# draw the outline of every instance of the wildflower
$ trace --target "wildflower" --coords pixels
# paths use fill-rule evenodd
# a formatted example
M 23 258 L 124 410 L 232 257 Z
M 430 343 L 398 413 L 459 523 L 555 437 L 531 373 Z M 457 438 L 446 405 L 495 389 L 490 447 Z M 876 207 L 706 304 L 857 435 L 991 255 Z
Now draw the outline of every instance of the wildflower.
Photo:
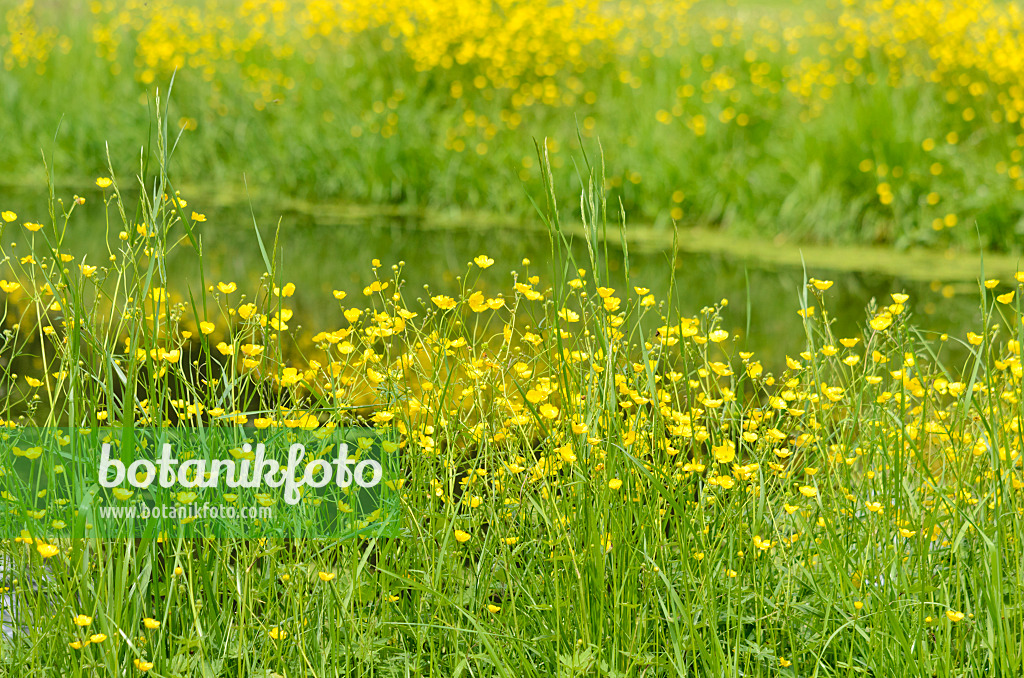
M 541 405 L 539 410 L 541 414 L 545 417 L 549 419 L 554 419 L 558 417 L 559 413 L 559 408 L 549 403 L 545 403 Z
M 206 215 L 192 211 L 191 216 L 192 220 L 198 222 L 204 222 L 207 220 Z
M 343 300 L 347 296 L 347 292 L 340 290 L 333 290 L 332 293 L 334 297 L 338 300 Z
M 84 264 L 80 264 L 79 268 L 81 273 L 85 277 L 91 277 L 96 271 L 98 267 Z
M 92 634 L 89 639 L 91 643 L 97 644 L 101 643 L 107 639 L 107 635 L 102 633 Z
M 883 331 L 889 327 L 892 323 L 892 316 L 887 312 L 874 317 L 869 323 L 871 328 L 876 331 Z
M 200 332 L 204 335 L 208 335 L 212 333 L 215 329 L 214 323 L 203 321 L 199 323 Z
M 32 232 L 36 232 L 42 229 L 43 225 L 39 223 L 33 222 L 25 222 L 23 225 L 28 231 Z
M 37 550 L 43 558 L 48 558 L 52 557 L 57 554 L 59 550 L 57 546 L 50 544 L 44 544 L 40 542 L 37 545 Z
M 799 492 L 805 497 L 812 498 L 816 496 L 818 492 L 816 488 L 812 486 L 804 485 L 799 488 Z
M 431 300 L 437 307 L 443 310 L 449 310 L 455 307 L 456 303 L 452 298 L 445 295 L 438 295 L 431 297 Z
M 100 177 L 95 180 L 95 185 L 100 188 L 103 189 L 110 187 L 112 184 L 112 180 L 108 177 Z
M 494 264 L 494 260 L 485 255 L 482 254 L 474 258 L 474 262 L 480 269 L 485 269 Z
M 336 573 L 320 571 L 318 574 L 319 577 L 322 582 L 329 582 L 336 577 Z
M 727 464 L 731 462 L 735 459 L 735 444 L 731 441 L 727 441 L 720 445 L 712 445 L 712 453 L 718 463 Z
M 471 535 L 463 530 L 456 529 L 454 532 L 455 539 L 460 543 L 464 543 L 471 539 Z
M 230 294 L 237 290 L 237 286 L 235 282 L 218 282 L 217 288 L 221 293 L 226 294 Z
M 817 290 L 822 291 L 828 290 L 833 284 L 833 281 L 825 280 L 819 280 L 815 278 L 811 278 L 809 281 Z
M 485 300 L 483 293 L 479 291 L 474 291 L 466 300 L 471 310 L 475 313 L 479 313 L 488 309 L 488 306 Z
M 577 455 L 573 452 L 571 444 L 567 444 L 555 449 L 564 463 L 574 463 L 577 459 Z
M 77 614 L 72 620 L 77 626 L 84 627 L 90 625 L 94 619 L 92 617 L 82 614 Z
M 146 618 L 142 621 L 145 627 L 150 630 L 155 630 L 159 628 L 161 624 L 161 622 L 153 618 Z
M 955 611 L 951 609 L 946 611 L 946 615 L 949 620 L 954 623 L 960 622 L 964 617 L 964 613 L 959 611 Z
M 153 668 L 154 664 L 153 662 L 148 662 L 137 658 L 132 661 L 137 670 L 142 672 L 146 672 Z
M 792 662 L 783 657 L 779 657 L 779 662 L 781 667 L 784 668 L 791 666 Z
M 502 607 L 492 604 L 488 604 L 487 607 L 488 611 L 494 614 L 500 612 L 501 608 Z
M 0 215 L 4 222 L 9 223 L 14 222 L 17 218 L 17 214 L 9 210 L 4 210 Z
M 275 640 L 284 640 L 289 634 L 285 631 L 281 630 L 275 626 L 267 633 L 271 638 Z
M 729 336 L 728 331 L 720 329 L 713 331 L 708 335 L 709 340 L 715 343 L 720 343 L 726 340 Z
M 623 483 L 621 479 L 615 478 L 609 481 L 608 486 L 611 490 L 616 491 L 620 489 Z

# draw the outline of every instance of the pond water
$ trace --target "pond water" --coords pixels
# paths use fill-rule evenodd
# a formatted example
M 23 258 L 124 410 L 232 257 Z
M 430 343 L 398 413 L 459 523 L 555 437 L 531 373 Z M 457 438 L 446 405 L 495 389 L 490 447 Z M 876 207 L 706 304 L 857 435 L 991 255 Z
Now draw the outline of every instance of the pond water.
M 200 204 L 208 220 L 195 226 L 203 244 L 206 284 L 234 280 L 241 290 L 253 290 L 266 268 L 254 231 L 254 216 L 269 252 L 277 234 L 280 278 L 298 287 L 290 305 L 296 313 L 291 324 L 314 332 L 345 325 L 331 290 L 347 290 L 349 304 L 360 304 L 363 287 L 372 281 L 370 260 L 380 259 L 388 276 L 390 266 L 404 261 L 406 299 L 427 298 L 423 285 L 429 285 L 430 293 L 456 294 L 467 271 L 475 289 L 511 296 L 512 270 L 541 276 L 541 288 L 551 282 L 552 256 L 548 233 L 525 225 L 477 223 L 470 217 L 447 219 L 441 215 L 399 214 L 340 206 L 258 204 L 220 199 L 205 201 L 192 193 L 188 210 Z M 960 337 L 980 324 L 977 255 L 953 260 L 942 254 L 905 255 L 861 248 L 849 250 L 731 241 L 727 235 L 680 228 L 681 249 L 672 257 L 672 232 L 638 227 L 628 239 L 631 284 L 650 288 L 659 300 L 667 298 L 672 275 L 678 312 L 693 316 L 703 307 L 728 298 L 724 327 L 741 338 L 741 350 L 753 350 L 770 370 L 783 366 L 786 353 L 793 356 L 804 347 L 804 331 L 797 311 L 805 276 L 836 281 L 826 296 L 837 336 L 851 336 L 866 319 L 866 307 L 873 298 L 886 305 L 892 292 L 908 292 L 915 326 Z M 105 208 L 97 194 L 72 216 L 64 249 L 102 266 L 121 226 L 115 207 Z M 187 244 L 178 247 L 166 261 L 172 288 L 200 290 L 199 259 Z M 1 189 L 0 209 L 14 209 L 22 220 L 44 221 L 45 190 Z M 625 286 L 625 255 L 617 237 L 608 246 L 609 270 L 615 287 Z M 10 256 L 25 251 L 27 232 L 11 223 L 4 232 L 3 244 Z M 1011 284 L 1015 262 L 1006 257 L 986 257 L 986 275 L 1001 275 Z M 467 265 L 479 253 L 495 258 L 495 265 L 483 272 Z M 585 268 L 588 260 L 582 239 L 575 237 L 572 250 Z

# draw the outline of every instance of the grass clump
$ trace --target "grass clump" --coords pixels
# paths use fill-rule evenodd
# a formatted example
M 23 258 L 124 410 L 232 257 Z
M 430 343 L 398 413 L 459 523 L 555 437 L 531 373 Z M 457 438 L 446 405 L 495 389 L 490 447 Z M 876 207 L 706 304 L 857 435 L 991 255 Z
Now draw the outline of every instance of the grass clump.
M 457 291 L 411 290 L 403 282 L 403 262 L 371 261 L 361 299 L 334 294 L 337 323 L 311 330 L 291 325 L 290 301 L 304 293 L 277 275 L 277 254 L 288 238 L 254 237 L 268 271 L 255 291 L 205 277 L 203 218 L 177 193 L 166 172 L 171 137 L 161 121 L 154 167 L 139 169 L 139 203 L 132 209 L 114 173 L 107 187 L 114 237 L 108 261 L 84 262 L 62 249 L 75 204 L 56 201 L 45 225 L 14 216 L 4 228 L 27 231 L 29 244 L 4 252 L 4 389 L 6 425 L 222 427 L 360 424 L 395 433 L 401 447 L 402 536 L 337 541 L 280 539 L 61 540 L 54 524 L 69 507 L 13 516 L 33 528 L 2 546 L 23 623 L 0 653 L 0 674 L 118 675 L 145 670 L 159 676 L 510 675 L 1016 675 L 1022 669 L 1021 492 L 1021 289 L 991 297 L 992 280 L 980 286 L 981 325 L 964 337 L 934 336 L 913 326 L 913 300 L 899 291 L 871 306 L 858 333 L 834 337 L 829 281 L 810 278 L 790 320 L 804 328 L 806 345 L 773 375 L 722 326 L 729 302 L 689 311 L 653 296 L 626 258 L 626 286 L 610 287 L 602 244 L 625 224 L 608 210 L 601 170 L 585 169 L 579 213 L 589 258 L 575 261 L 563 228 L 549 152 L 539 152 L 553 265 L 539 270 L 527 260 L 512 269 L 504 294 L 486 295 L 474 289 L 481 270 L 508 264 L 480 252 L 457 278 Z M 163 261 L 174 248 L 194 249 L 195 276 L 183 281 L 167 280 Z M 952 360 L 951 343 L 961 343 L 969 358 Z

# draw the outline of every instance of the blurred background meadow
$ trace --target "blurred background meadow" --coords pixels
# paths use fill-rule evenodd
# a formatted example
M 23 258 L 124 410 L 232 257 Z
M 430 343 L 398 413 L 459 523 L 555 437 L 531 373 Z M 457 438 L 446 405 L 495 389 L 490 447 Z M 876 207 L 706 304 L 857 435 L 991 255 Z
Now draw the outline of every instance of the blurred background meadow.
M 346 282 L 345 257 L 303 265 L 319 251 L 359 252 L 361 261 L 405 247 L 422 255 L 402 256 L 436 282 L 475 250 L 474 239 L 496 237 L 504 248 L 547 249 L 526 227 L 538 225 L 530 198 L 541 189 L 535 142 L 546 144 L 560 195 L 580 191 L 582 153 L 603 157 L 607 189 L 654 257 L 666 258 L 676 228 L 685 253 L 673 258 L 690 305 L 697 308 L 751 286 L 753 326 L 791 346 L 801 339 L 771 322 L 793 298 L 802 263 L 841 278 L 855 308 L 889 287 L 908 287 L 943 327 L 967 310 L 950 299 L 978 276 L 978 249 L 1007 255 L 989 260 L 989 272 L 1015 271 L 1024 202 L 1020 16 L 1016 4 L 1000 2 L 839 2 L 835 0 L 694 2 L 350 2 L 32 2 L 8 3 L 0 42 L 4 209 L 28 216 L 49 168 L 60 190 L 90 198 L 70 236 L 101 250 L 96 228 L 103 194 L 92 182 L 112 165 L 133 178 L 140 170 L 139 150 L 151 141 L 155 92 L 175 78 L 170 120 L 176 144 L 169 171 L 184 196 L 211 216 L 201 227 L 211 245 L 230 242 L 231 272 L 262 270 L 249 235 L 249 207 L 270 227 L 281 217 L 287 237 L 312 237 L 322 247 L 291 251 L 283 263 L 287 274 L 319 271 L 319 290 Z
M 550 675 L 1021 675 L 1024 659 L 1021 438 L 1021 238 L 1024 233 L 1024 9 L 1009 0 L 384 0 L 0 0 L 0 302 L 4 307 L 0 383 L 5 425 L 354 424 L 394 427 L 402 442 L 407 533 L 395 540 L 69 541 L 56 535 L 79 515 L 67 507 L 9 509 L 33 527 L 4 544 L 1 675 L 123 676 Z

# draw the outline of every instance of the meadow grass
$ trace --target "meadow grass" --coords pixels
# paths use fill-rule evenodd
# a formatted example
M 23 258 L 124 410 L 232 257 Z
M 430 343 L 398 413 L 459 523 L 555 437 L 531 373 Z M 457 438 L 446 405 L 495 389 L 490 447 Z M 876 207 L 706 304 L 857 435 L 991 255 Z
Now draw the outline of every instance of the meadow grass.
M 4 68 L 0 73 L 0 137 L 6 141 L 0 174 L 5 182 L 40 186 L 39 150 L 56 142 L 58 167 L 75 168 L 77 184 L 104 171 L 109 140 L 117 167 L 133 164 L 137 140 L 150 128 L 152 87 L 175 74 L 182 115 L 174 116 L 189 140 L 177 155 L 175 171 L 213 187 L 240 193 L 244 178 L 252 194 L 532 216 L 522 190 L 538 191 L 542 174 L 530 150 L 533 139 L 548 139 L 554 169 L 568 169 L 580 143 L 599 134 L 608 147 L 607 188 L 635 219 L 670 231 L 672 222 L 721 228 L 732 235 L 782 236 L 792 241 L 1018 250 L 1024 189 L 1020 36 L 1022 18 L 1016 4 L 984 0 L 951 0 L 929 4 L 891 0 L 798 3 L 626 2 L 523 0 L 519 2 L 406 0 L 373 3 L 136 0 L 56 3 L 22 0 L 9 6 L 0 38 Z M 555 173 L 560 195 L 573 192 L 574 171 Z
M 289 241 L 255 232 L 267 269 L 257 290 L 204 274 L 201 215 L 178 194 L 167 172 L 174 142 L 164 103 L 149 166 L 101 177 L 116 238 L 106 261 L 86 263 L 64 248 L 75 200 L 40 199 L 50 218 L 32 222 L 3 210 L 5 244 L 12 229 L 26 231 L 31 244 L 3 250 L 4 392 L 7 426 L 237 426 L 370 425 L 397 435 L 401 445 L 401 536 L 336 541 L 311 539 L 63 539 L 53 521 L 74 519 L 74 507 L 54 505 L 41 515 L 9 501 L 8 523 L 29 526 L 3 545 L 10 596 L 22 603 L 13 638 L 0 644 L 0 674 L 14 676 L 337 676 L 1020 675 L 1024 658 L 1022 591 L 1021 289 L 993 296 L 994 280 L 978 286 L 982 323 L 964 336 L 935 335 L 914 326 L 914 300 L 899 291 L 870 305 L 857 334 L 834 337 L 829 281 L 807 277 L 803 303 L 786 317 L 805 330 L 806 346 L 773 375 L 721 325 L 738 310 L 726 302 L 695 310 L 653 296 L 625 253 L 625 286 L 610 288 L 606 244 L 624 229 L 622 209 L 607 199 L 601 158 L 578 156 L 582 186 L 560 194 L 549 149 L 537 149 L 544 184 L 533 205 L 546 225 L 554 264 L 543 269 L 481 253 L 464 267 L 454 296 L 404 286 L 402 262 L 373 261 L 365 271 L 363 296 L 332 295 L 338 324 L 314 328 L 289 327 L 291 302 L 305 293 L 280 277 L 274 263 Z M 166 278 L 165 258 L 176 249 L 187 251 L 197 271 L 189 283 Z M 505 293 L 489 296 L 475 290 L 481 271 L 493 266 L 510 269 Z M 584 234 L 586 258 L 573 255 L 565 213 Z M 968 358 L 952 360 L 951 344 L 960 344 Z M 139 189 L 137 204 L 125 200 L 128 186 Z

